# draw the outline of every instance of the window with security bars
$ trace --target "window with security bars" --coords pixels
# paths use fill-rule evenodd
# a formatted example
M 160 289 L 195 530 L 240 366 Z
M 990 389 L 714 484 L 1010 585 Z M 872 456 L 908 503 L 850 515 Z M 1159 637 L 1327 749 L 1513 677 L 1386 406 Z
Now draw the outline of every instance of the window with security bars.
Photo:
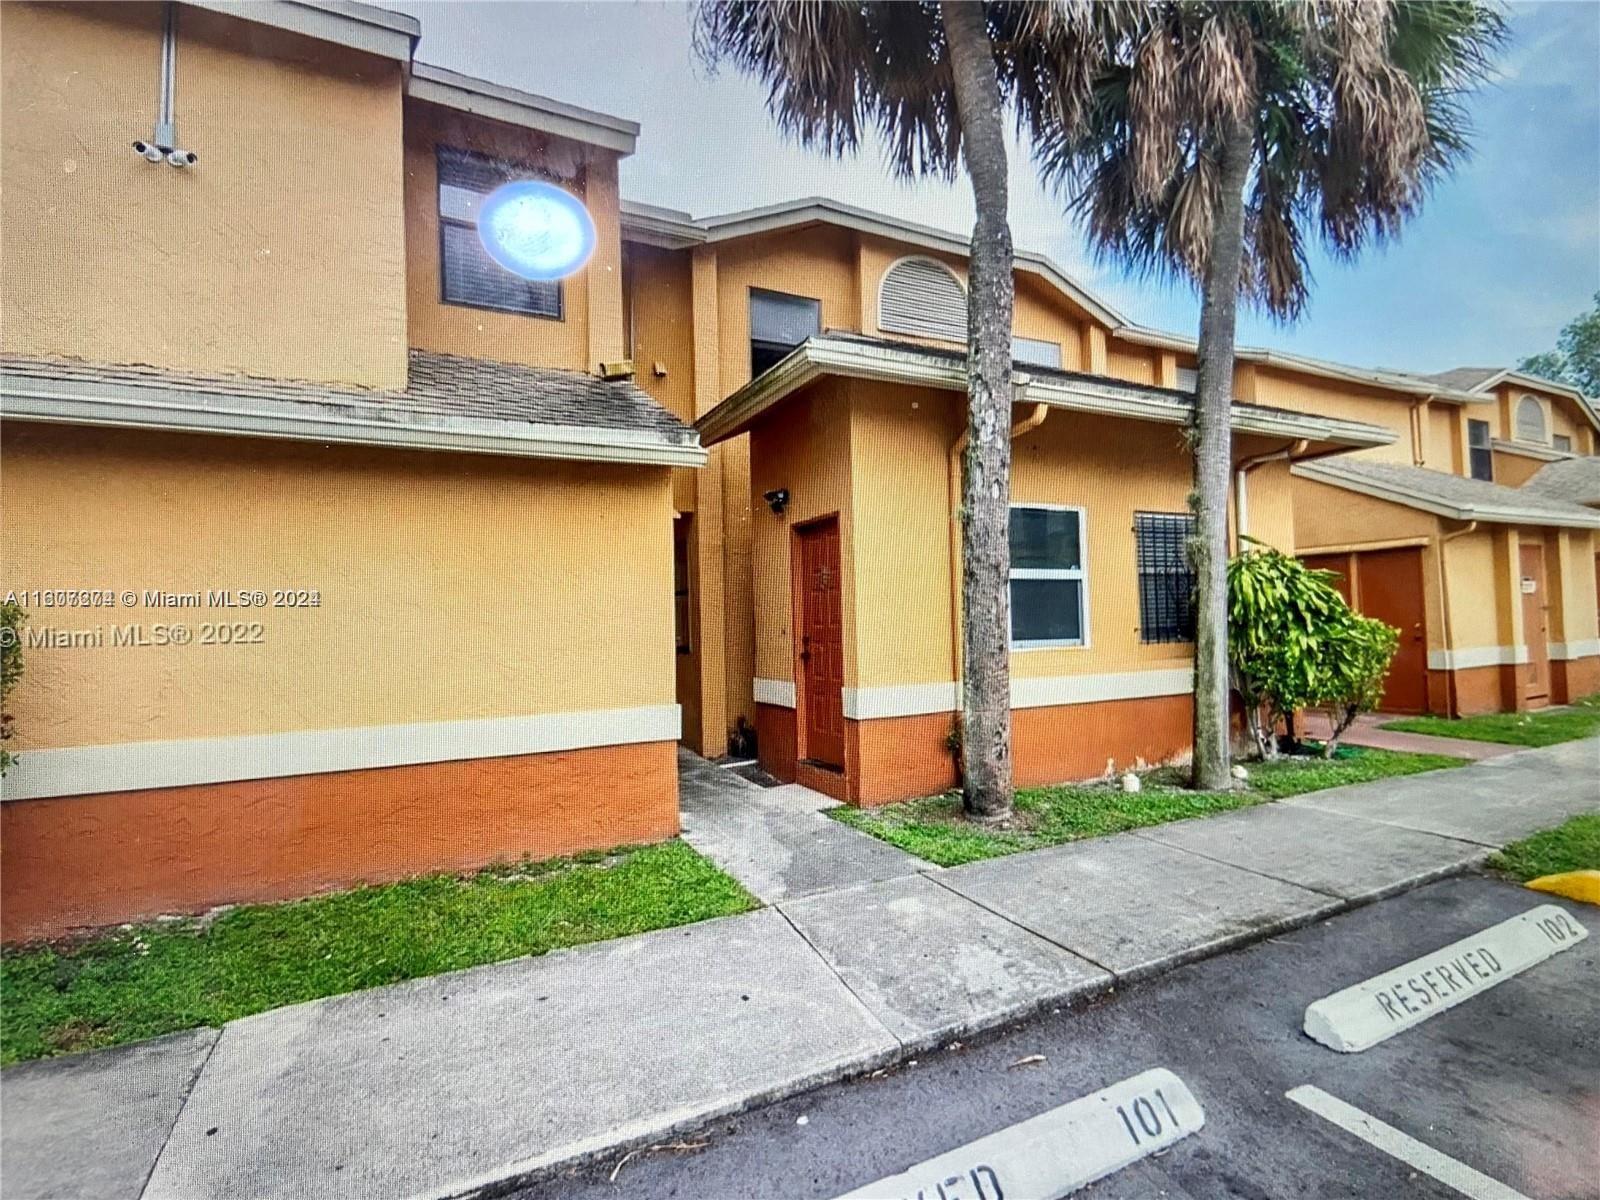
M 1186 514 L 1135 513 L 1136 548 L 1140 604 L 1140 636 L 1143 643 L 1189 642 L 1194 639 L 1195 618 L 1193 601 L 1195 578 L 1187 553 L 1187 542 L 1195 528 L 1193 516 Z
M 484 199 L 501 184 L 531 175 L 528 169 L 453 148 L 439 147 L 437 154 L 441 257 L 442 300 L 447 303 L 561 320 L 564 314 L 561 283 L 525 280 L 502 267 L 490 257 L 480 241 L 477 227 L 478 211 Z

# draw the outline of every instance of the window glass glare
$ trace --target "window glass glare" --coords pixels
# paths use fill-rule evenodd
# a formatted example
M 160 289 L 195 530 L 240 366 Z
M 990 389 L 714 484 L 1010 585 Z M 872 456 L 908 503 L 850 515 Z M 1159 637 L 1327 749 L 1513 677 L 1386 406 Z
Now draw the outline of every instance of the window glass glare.
M 1079 515 L 1076 511 L 1038 508 L 1013 508 L 1010 514 L 1009 530 L 1012 569 L 1081 569 Z
M 1012 642 L 1077 642 L 1083 639 L 1081 593 L 1082 581 L 1077 579 L 1035 579 L 1023 578 L 1010 581 Z

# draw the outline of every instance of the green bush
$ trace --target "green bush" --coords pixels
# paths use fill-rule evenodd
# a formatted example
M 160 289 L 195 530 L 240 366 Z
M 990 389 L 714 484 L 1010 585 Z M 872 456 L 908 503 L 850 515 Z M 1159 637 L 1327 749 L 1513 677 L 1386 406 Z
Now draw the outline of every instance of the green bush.
M 3 743 L 12 737 L 12 717 L 5 709 L 5 701 L 23 672 L 23 660 L 21 642 L 21 626 L 26 619 L 26 614 L 19 605 L 12 601 L 0 602 L 0 775 L 3 775 L 13 760 Z
M 1323 748 L 1329 757 L 1356 716 L 1377 706 L 1399 633 L 1383 623 L 1354 613 L 1331 583 L 1331 572 L 1308 569 L 1301 561 L 1258 543 L 1228 563 L 1230 681 L 1243 700 L 1246 724 L 1262 759 L 1277 758 L 1276 728 L 1281 721 L 1292 737 L 1295 712 L 1309 708 L 1328 709 L 1333 733 Z

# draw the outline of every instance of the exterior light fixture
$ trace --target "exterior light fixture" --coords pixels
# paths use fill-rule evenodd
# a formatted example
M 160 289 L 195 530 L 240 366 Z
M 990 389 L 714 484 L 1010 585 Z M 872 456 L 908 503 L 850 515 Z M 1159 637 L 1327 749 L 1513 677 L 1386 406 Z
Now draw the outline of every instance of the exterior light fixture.
M 787 488 L 780 488 L 763 493 L 763 498 L 775 515 L 782 516 L 790 498 L 790 494 Z
M 157 112 L 153 135 L 149 141 L 137 140 L 132 143 L 133 151 L 154 165 L 165 162 L 172 167 L 182 169 L 195 165 L 198 159 L 195 153 L 177 146 L 174 103 L 177 33 L 175 4 L 169 0 L 163 5 L 163 28 L 159 94 Z
M 478 233 L 484 249 L 497 264 L 521 278 L 537 281 L 555 281 L 572 275 L 587 263 L 596 245 L 596 230 L 592 219 L 580 200 L 556 186 L 541 181 L 523 180 L 504 184 L 485 197 L 478 214 Z

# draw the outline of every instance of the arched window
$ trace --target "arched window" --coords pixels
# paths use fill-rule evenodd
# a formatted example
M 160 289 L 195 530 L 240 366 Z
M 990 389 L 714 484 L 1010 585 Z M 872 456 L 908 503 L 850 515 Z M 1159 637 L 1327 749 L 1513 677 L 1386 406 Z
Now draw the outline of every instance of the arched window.
M 1525 394 L 1520 400 L 1517 408 L 1515 426 L 1517 439 L 1525 442 L 1548 443 L 1548 438 L 1543 405 L 1533 396 Z
M 926 257 L 909 257 L 897 261 L 886 271 L 880 284 L 878 325 L 880 330 L 962 343 L 967 340 L 967 311 L 965 290 L 956 275 L 942 263 Z

